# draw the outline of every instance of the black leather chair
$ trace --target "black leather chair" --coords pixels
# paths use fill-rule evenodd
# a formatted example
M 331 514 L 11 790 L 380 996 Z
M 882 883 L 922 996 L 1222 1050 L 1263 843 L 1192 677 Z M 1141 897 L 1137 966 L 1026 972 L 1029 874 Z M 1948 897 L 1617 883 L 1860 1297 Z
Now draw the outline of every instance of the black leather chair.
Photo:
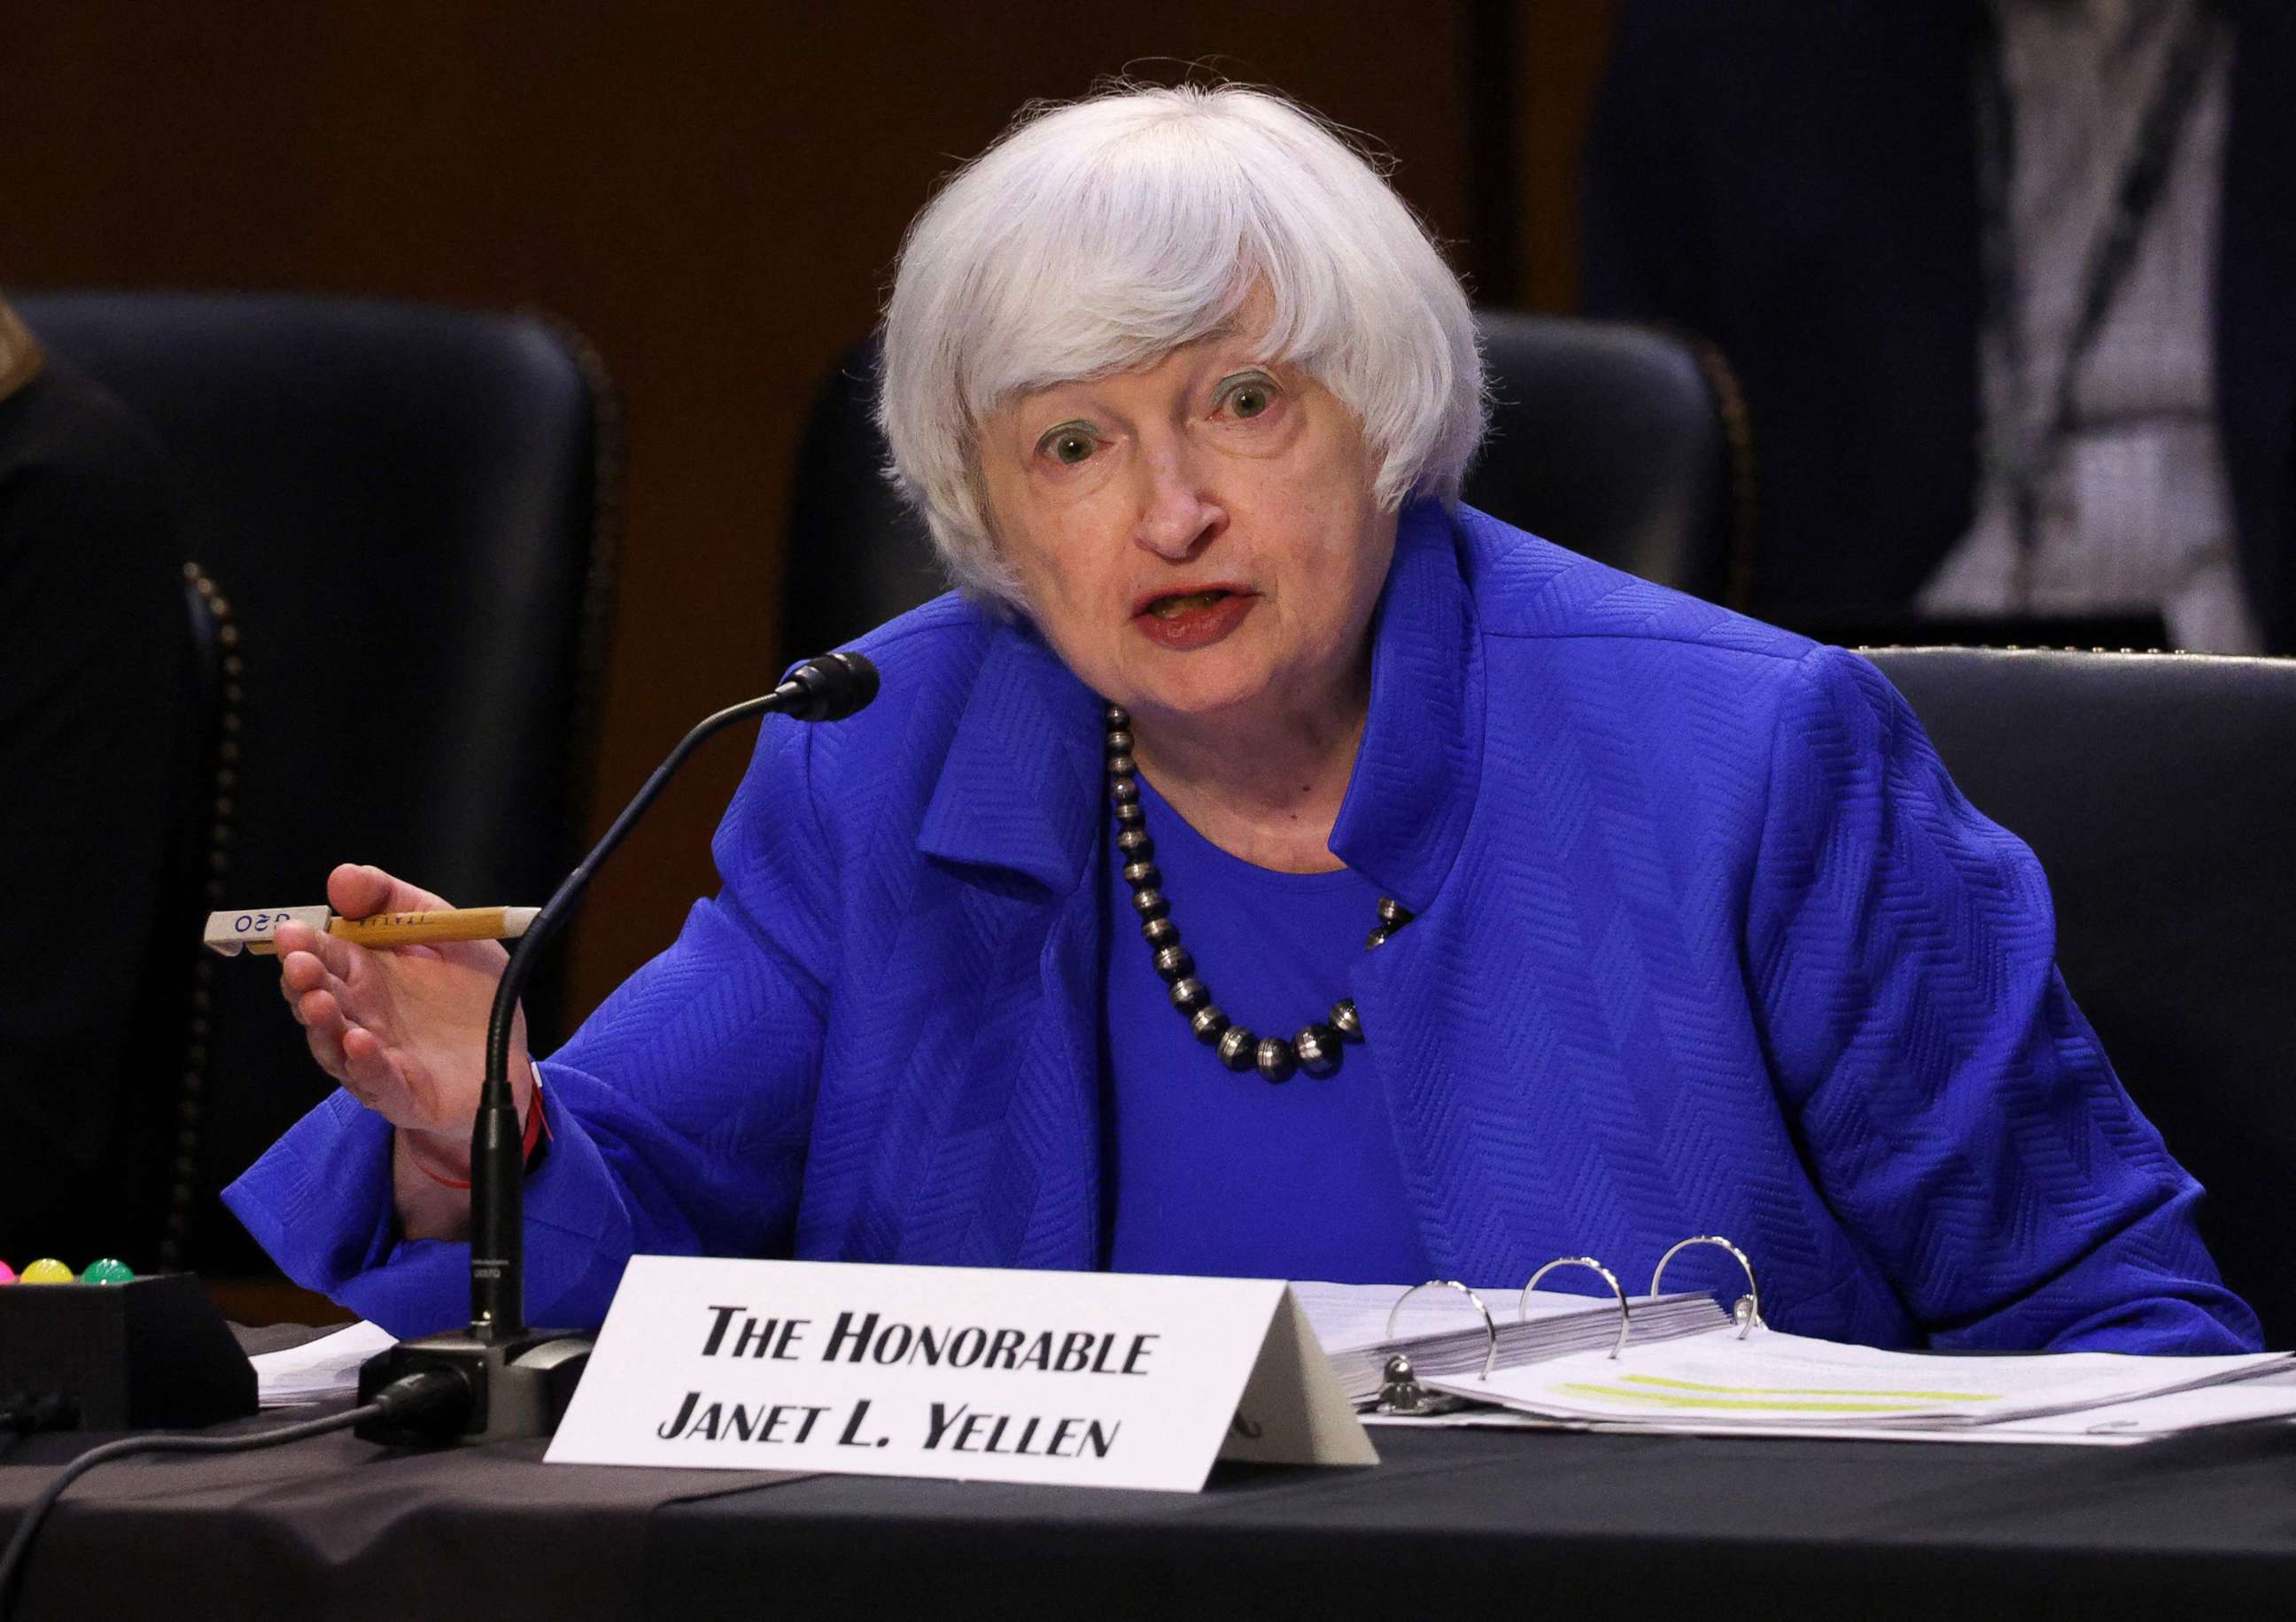
M 1718 351 L 1695 340 L 1633 324 L 1486 311 L 1478 315 L 1493 397 L 1491 428 L 1463 493 L 1468 504 L 1561 545 L 1650 580 L 1716 601 L 1727 600 L 1746 551 L 1752 514 L 1751 453 L 1735 383 Z
M 586 345 L 548 320 L 354 299 L 70 291 L 13 299 L 41 341 L 108 387 L 149 425 L 176 463 L 187 501 L 186 550 L 226 584 L 224 791 L 201 807 L 215 905 L 317 903 L 332 862 L 377 862 L 461 901 L 539 904 L 575 856 L 585 822 L 611 601 L 619 443 L 611 390 Z M 178 1143 L 193 1194 L 170 1259 L 212 1273 L 250 1272 L 264 1264 L 214 1193 L 328 1089 L 280 1005 L 274 972 L 243 959 L 201 971 L 207 1043 L 187 1081 L 205 1099 L 195 1135 Z M 554 987 L 529 1003 L 539 1042 L 553 1037 Z
M 2060 968 L 2132 1095 L 2209 1193 L 2202 1225 L 2229 1283 L 2258 1309 L 2272 1347 L 2296 1346 L 2296 1269 L 2288 1250 L 2288 1193 L 2296 1184 L 2296 659 L 1895 647 L 1868 651 L 1920 715 L 1948 769 L 1973 804 L 2033 847 L 2050 880 L 2056 907 Z
M 1735 387 L 1717 351 L 1649 327 L 1488 311 L 1478 316 L 1495 403 L 1490 432 L 1463 492 L 1469 504 L 1576 550 L 1656 581 L 1721 601 L 1732 592 L 1743 568 L 1752 513 L 1751 458 Z M 873 338 L 853 347 L 818 391 L 800 449 L 789 526 L 784 650 L 791 659 L 838 644 L 946 589 L 925 529 L 881 476 L 887 452 L 870 413 L 879 348 Z
M 851 347 L 817 391 L 802 435 L 794 470 L 784 556 L 783 665 L 840 645 L 948 588 L 925 527 L 882 474 L 889 455 L 873 414 L 880 343 L 873 336 Z
M 132 1012 L 135 1063 L 148 1072 L 134 1094 L 141 1119 L 127 1123 L 115 1172 L 137 1188 L 114 1191 L 109 1203 L 121 1208 L 127 1234 L 115 1248 L 145 1266 L 182 1267 L 199 1194 L 219 960 L 197 946 L 205 913 L 226 905 L 225 888 L 234 822 L 239 762 L 226 758 L 227 737 L 236 738 L 241 667 L 228 599 L 196 561 L 184 565 L 188 725 L 177 745 L 174 821 L 157 896 L 157 915 Z

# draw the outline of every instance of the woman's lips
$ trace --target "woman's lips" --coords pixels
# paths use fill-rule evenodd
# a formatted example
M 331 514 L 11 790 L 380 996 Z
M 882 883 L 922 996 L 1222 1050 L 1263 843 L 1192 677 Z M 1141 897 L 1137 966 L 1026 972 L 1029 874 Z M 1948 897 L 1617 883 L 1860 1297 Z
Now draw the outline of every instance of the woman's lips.
M 1156 597 L 1136 613 L 1131 623 L 1152 642 L 1168 650 L 1185 651 L 1205 646 L 1223 639 L 1248 615 L 1258 598 L 1252 594 L 1224 587 L 1208 587 L 1196 592 L 1168 594 Z

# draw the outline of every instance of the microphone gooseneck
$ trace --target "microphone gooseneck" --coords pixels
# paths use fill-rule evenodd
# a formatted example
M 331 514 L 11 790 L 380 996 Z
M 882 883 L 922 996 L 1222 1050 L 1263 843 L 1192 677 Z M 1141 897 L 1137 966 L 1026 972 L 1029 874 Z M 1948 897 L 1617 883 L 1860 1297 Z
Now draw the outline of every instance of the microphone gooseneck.
M 776 711 L 807 723 L 844 719 L 868 704 L 879 692 L 879 673 L 868 658 L 840 651 L 804 661 L 772 692 L 716 712 L 692 729 L 657 768 L 591 851 L 555 890 L 512 950 L 494 998 L 487 1033 L 484 1078 L 472 1139 L 471 1338 L 482 1342 L 512 1339 L 523 1334 L 522 1225 L 523 1136 L 507 1074 L 512 1023 L 539 951 L 575 907 L 595 873 L 692 753 L 715 733 L 746 718 Z

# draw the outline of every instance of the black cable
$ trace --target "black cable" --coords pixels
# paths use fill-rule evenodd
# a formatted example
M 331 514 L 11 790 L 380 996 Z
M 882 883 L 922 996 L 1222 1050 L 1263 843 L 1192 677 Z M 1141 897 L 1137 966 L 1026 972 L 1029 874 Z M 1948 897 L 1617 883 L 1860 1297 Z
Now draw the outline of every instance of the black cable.
M 223 1437 L 185 1434 L 135 1435 L 99 1446 L 72 1460 L 26 1507 L 0 1560 L 0 1619 L 12 1611 L 15 1588 L 34 1536 L 44 1518 L 72 1484 L 100 1463 L 140 1453 L 229 1454 L 282 1445 L 348 1429 L 374 1414 L 405 1419 L 457 1400 L 467 1406 L 472 1396 L 469 1380 L 460 1371 L 441 1368 L 408 1375 L 387 1386 L 371 1400 L 344 1412 L 259 1432 Z

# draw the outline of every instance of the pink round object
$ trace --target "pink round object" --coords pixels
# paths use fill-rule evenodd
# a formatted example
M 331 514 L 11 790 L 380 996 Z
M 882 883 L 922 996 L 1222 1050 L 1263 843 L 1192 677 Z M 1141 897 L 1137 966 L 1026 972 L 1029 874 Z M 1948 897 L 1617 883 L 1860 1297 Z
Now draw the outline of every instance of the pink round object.
M 0 1261 L 0 1286 L 16 1282 L 16 1274 L 13 1269 L 4 1261 Z

